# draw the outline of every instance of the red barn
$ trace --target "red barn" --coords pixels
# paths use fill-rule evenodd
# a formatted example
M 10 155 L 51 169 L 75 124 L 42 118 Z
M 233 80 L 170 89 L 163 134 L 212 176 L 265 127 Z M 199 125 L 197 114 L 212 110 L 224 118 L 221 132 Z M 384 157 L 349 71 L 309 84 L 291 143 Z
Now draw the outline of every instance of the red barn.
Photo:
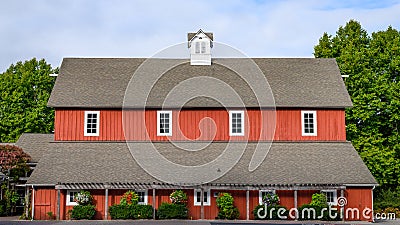
M 119 202 L 123 192 L 134 189 L 141 197 L 141 203 L 152 205 L 156 210 L 162 202 L 168 202 L 170 193 L 177 188 L 187 192 L 189 212 L 192 219 L 215 219 L 217 215 L 216 196 L 221 192 L 230 192 L 234 198 L 242 220 L 254 219 L 252 211 L 261 201 L 263 194 L 275 191 L 286 208 L 296 208 L 311 201 L 312 193 L 325 192 L 331 205 L 337 205 L 339 197 L 347 197 L 347 204 L 343 208 L 372 209 L 373 199 L 373 189 L 377 183 L 351 144 L 346 140 L 345 109 L 352 106 L 335 59 L 289 58 L 210 58 L 214 35 L 201 31 L 187 35 L 190 59 L 93 58 L 65 58 L 47 106 L 55 108 L 55 129 L 53 134 L 38 138 L 34 134 L 26 135 L 20 143 L 29 152 L 32 148 L 39 163 L 27 182 L 32 192 L 32 213 L 35 219 L 47 219 L 46 213 L 51 211 L 60 219 L 66 219 L 67 211 L 73 207 L 73 194 L 80 190 L 89 190 L 93 196 L 97 212 L 96 219 L 110 219 L 108 207 Z M 366 216 L 353 219 L 372 220 Z

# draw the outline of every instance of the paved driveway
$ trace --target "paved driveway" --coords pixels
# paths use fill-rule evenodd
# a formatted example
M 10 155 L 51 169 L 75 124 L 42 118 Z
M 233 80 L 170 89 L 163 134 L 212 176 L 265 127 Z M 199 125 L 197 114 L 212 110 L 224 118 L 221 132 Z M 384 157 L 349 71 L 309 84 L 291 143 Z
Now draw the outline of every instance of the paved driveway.
M 334 223 L 324 222 L 320 222 L 316 221 L 312 222 L 286 221 L 206 221 L 174 220 L 160 220 L 152 221 L 154 220 L 116 221 L 18 221 L 17 218 L 0 218 L 0 225 L 54 225 L 90 225 L 94 224 L 107 225 L 255 225 L 266 224 L 289 225 L 296 225 L 305 224 L 309 225 L 318 224 L 328 224 L 333 225 Z M 400 219 L 395 221 L 379 221 L 373 225 L 400 225 Z M 336 224 L 342 225 L 345 224 L 362 224 L 360 225 L 373 224 L 366 222 L 336 222 Z

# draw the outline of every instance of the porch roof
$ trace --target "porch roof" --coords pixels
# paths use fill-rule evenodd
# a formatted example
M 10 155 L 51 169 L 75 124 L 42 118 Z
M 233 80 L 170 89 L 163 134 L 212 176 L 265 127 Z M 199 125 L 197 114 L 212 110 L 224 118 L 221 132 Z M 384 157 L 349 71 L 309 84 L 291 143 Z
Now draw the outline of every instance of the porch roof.
M 377 185 L 377 183 L 355 150 L 349 142 L 273 142 L 267 155 L 258 168 L 253 171 L 249 171 L 249 165 L 258 143 L 245 143 L 245 149 L 240 159 L 233 168 L 217 179 L 206 184 L 214 187 L 236 186 L 241 188 L 287 187 L 288 189 L 303 186 L 327 186 L 331 185 L 340 186 L 368 186 Z M 116 187 L 127 188 L 142 185 L 152 186 L 157 184 L 166 187 L 171 184 L 156 179 L 140 167 L 129 151 L 128 144 L 142 151 L 148 151 L 146 143 L 142 142 L 129 143 L 119 142 L 51 142 L 46 146 L 47 150 L 26 184 L 35 185 L 48 184 L 53 186 L 62 185 L 58 188 L 67 188 L 79 185 L 87 185 L 86 188 L 108 185 L 112 188 Z M 201 165 L 211 161 L 221 155 L 228 143 L 222 142 L 213 142 L 201 151 L 186 151 L 179 148 L 170 143 L 153 143 L 160 154 L 177 164 L 186 165 Z M 189 143 L 192 149 L 198 149 L 203 143 Z M 159 164 L 154 158 L 148 157 L 147 163 Z M 244 143 L 230 143 L 230 148 L 235 148 Z M 177 184 L 181 186 L 197 186 L 192 184 Z M 193 174 L 175 174 L 179 176 L 189 176 Z M 160 163 L 160 170 L 166 170 L 169 168 L 163 168 Z M 171 187 L 178 186 L 174 183 Z

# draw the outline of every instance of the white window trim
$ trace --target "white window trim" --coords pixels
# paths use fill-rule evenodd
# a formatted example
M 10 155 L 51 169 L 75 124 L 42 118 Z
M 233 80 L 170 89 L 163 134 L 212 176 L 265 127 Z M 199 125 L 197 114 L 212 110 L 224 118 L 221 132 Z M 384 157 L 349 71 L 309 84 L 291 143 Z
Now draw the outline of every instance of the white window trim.
M 172 136 L 172 111 L 157 111 L 157 136 Z M 169 133 L 160 133 L 160 115 L 161 113 L 165 114 L 169 114 Z
M 302 136 L 317 136 L 317 112 L 315 111 L 301 111 L 301 120 L 302 132 Z M 313 114 L 314 124 L 314 132 L 312 133 L 305 133 L 304 118 L 304 114 L 307 114 L 305 113 L 309 114 Z
M 207 194 L 207 200 L 208 200 L 207 202 L 203 202 L 204 207 L 205 206 L 209 206 L 211 205 L 211 201 L 210 194 L 211 190 L 204 190 L 204 194 Z M 201 202 L 197 202 L 197 192 L 201 192 L 201 189 L 195 189 L 194 192 L 194 206 L 201 206 Z M 206 192 L 208 193 L 205 193 Z
M 263 204 L 262 193 L 265 192 L 273 192 L 271 193 L 276 194 L 276 191 L 274 190 L 259 190 L 259 203 L 260 205 Z
M 148 190 L 135 190 L 136 194 L 138 192 L 144 192 L 144 202 L 138 202 L 138 204 L 147 205 L 148 203 Z
M 100 124 L 100 111 L 85 111 L 84 122 L 84 136 L 99 136 Z M 87 133 L 87 120 L 88 114 L 97 114 L 97 120 L 96 133 Z
M 244 111 L 229 111 L 229 135 L 232 136 L 244 136 Z M 241 115 L 241 133 L 232 133 L 232 114 L 234 113 L 240 113 Z
M 78 205 L 78 203 L 73 201 L 72 203 L 70 200 L 71 191 L 72 192 L 76 192 L 74 193 L 79 192 L 81 191 L 79 190 L 67 190 L 66 201 L 66 205 L 69 206 L 73 206 Z
M 333 193 L 333 197 L 334 201 L 332 202 L 328 202 L 328 204 L 332 206 L 336 206 L 337 204 L 337 197 L 338 199 L 337 194 L 337 190 L 321 190 L 321 194 L 322 193 L 326 194 L 326 192 L 331 192 Z

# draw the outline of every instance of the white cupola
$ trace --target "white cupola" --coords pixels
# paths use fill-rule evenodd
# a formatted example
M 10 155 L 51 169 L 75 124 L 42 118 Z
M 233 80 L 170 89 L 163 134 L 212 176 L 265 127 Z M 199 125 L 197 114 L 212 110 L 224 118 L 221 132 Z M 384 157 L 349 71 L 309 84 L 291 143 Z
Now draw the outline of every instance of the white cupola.
M 190 64 L 193 65 L 211 65 L 211 49 L 213 46 L 213 33 L 207 33 L 203 32 L 201 29 L 196 33 L 188 33 L 188 47 L 190 50 Z

